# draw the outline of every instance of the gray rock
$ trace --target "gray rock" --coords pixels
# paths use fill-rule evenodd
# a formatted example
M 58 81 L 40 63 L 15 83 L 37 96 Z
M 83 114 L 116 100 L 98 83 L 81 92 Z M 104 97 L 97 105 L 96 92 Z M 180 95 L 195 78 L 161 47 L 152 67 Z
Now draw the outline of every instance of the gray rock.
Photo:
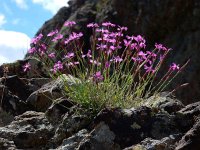
M 10 141 L 6 139 L 2 138 L 0 138 L 0 149 L 3 150 L 16 150 L 17 148 L 14 143 L 13 141 Z
M 178 143 L 176 149 L 174 150 L 198 150 L 200 147 L 200 118 L 198 117 L 195 124 L 194 125 L 182 138 Z
M 86 130 L 84 129 L 80 131 L 76 134 L 75 135 L 64 140 L 61 147 L 57 148 L 59 149 L 66 150 L 71 150 L 75 149 L 80 150 L 120 150 L 120 146 L 114 143 L 115 136 L 114 134 L 105 123 L 101 122 L 100 124 L 93 129 L 90 133 Z
M 21 115 L 15 117 L 13 122 L 10 123 L 12 124 L 0 128 L 0 137 L 6 139 L 10 141 L 14 141 L 14 143 L 18 149 L 33 148 L 44 148 L 52 136 L 53 131 L 53 127 L 52 126 L 44 116 L 44 113 L 42 113 L 31 111 L 27 111 L 27 112 Z
M 142 150 L 174 150 L 176 146 L 175 145 L 176 142 L 180 139 L 180 135 L 171 135 L 168 137 L 163 138 L 160 140 L 156 140 L 151 138 L 147 138 L 142 141 L 138 144 L 132 146 L 124 149 L 125 150 L 139 150 L 137 149 Z
M 66 87 L 71 86 L 77 86 L 80 82 L 80 80 L 70 75 L 68 75 L 62 74 L 64 75 L 60 75 L 57 79 L 50 82 L 44 85 L 39 89 L 31 94 L 26 100 L 29 105 L 33 106 L 33 107 L 36 111 L 40 111 L 44 112 L 50 107 L 54 100 L 55 100 L 64 96 L 65 96 L 65 94 L 63 90 L 66 85 Z

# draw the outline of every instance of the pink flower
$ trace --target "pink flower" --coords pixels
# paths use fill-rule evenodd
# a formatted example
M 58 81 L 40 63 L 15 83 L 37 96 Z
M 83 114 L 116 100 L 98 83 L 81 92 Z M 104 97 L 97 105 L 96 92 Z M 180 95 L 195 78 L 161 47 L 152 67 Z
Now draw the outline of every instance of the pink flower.
M 136 42 L 141 43 L 145 43 L 145 39 L 140 35 L 136 36 L 137 37 L 133 36 L 133 38 Z
M 54 72 L 52 73 L 56 73 L 58 71 L 62 71 L 63 69 L 63 65 L 61 61 L 57 61 L 59 62 L 55 63 L 53 69 L 50 70 Z
M 178 65 L 174 63 L 172 63 L 171 67 L 170 65 L 170 70 L 175 71 L 175 70 L 179 70 L 180 69 L 179 65 Z
M 31 66 L 29 62 L 27 63 L 23 66 L 23 71 L 26 72 L 29 70 L 30 70 Z
M 37 49 L 34 47 L 33 47 L 29 49 L 28 52 L 29 54 L 33 54 L 37 52 Z
M 57 34 L 52 41 L 55 42 L 63 38 L 63 35 L 61 34 Z
M 109 22 L 105 22 L 101 24 L 103 25 L 101 26 L 110 27 L 108 26 L 112 27 L 115 27 L 116 25 Z
M 67 44 L 71 41 L 80 39 L 83 35 L 83 33 L 82 32 L 78 33 L 72 32 L 74 33 L 70 34 L 68 39 L 66 39 L 64 43 Z
M 151 67 L 153 66 L 151 66 L 144 65 L 144 69 L 146 70 L 146 73 L 152 72 L 153 74 L 155 71 L 156 70 Z
M 96 82 L 100 82 L 104 80 L 104 77 L 102 76 L 100 71 L 96 72 L 93 76 L 93 80 Z
M 141 50 L 138 54 L 138 56 L 142 57 L 143 59 L 147 59 L 146 55 L 148 54 L 146 54 L 142 51 Z
M 86 26 L 89 28 L 96 28 L 100 26 L 96 23 L 90 23 Z
M 165 47 L 161 44 L 157 44 L 156 42 L 155 47 L 156 49 L 166 51 L 172 50 Z
M 131 43 L 131 41 L 127 41 L 125 38 L 123 41 L 125 46 L 128 47 L 129 47 L 129 46 Z
M 105 68 L 109 68 L 110 66 L 110 62 L 107 61 L 105 64 Z
M 32 44 L 36 44 L 40 41 L 43 36 L 43 34 L 41 32 L 39 35 L 34 38 L 32 38 L 30 43 Z
M 64 57 L 70 59 L 74 57 L 76 55 L 72 52 L 68 52 L 66 56 Z
M 52 31 L 46 35 L 49 37 L 50 37 L 58 33 L 58 32 L 57 28 L 56 30 Z
M 47 55 L 51 58 L 55 58 L 55 53 L 53 52 Z
M 66 21 L 64 24 L 64 26 L 71 27 L 77 23 L 74 21 Z
M 101 63 L 95 60 L 90 59 L 89 62 L 92 64 L 96 64 L 94 65 L 100 66 L 101 64 Z
M 91 52 L 91 50 L 88 50 L 87 54 L 85 56 L 83 53 L 82 58 L 85 58 L 87 56 L 89 58 L 91 58 L 92 57 Z
M 120 56 L 116 56 L 116 58 L 115 56 L 113 60 L 117 63 L 118 62 L 122 62 L 123 60 Z

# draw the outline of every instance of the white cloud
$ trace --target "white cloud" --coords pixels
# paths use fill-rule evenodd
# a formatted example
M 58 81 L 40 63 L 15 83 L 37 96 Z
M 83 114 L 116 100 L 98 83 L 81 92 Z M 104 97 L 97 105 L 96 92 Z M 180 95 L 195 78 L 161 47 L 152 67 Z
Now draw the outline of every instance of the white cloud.
M 49 11 L 53 14 L 55 14 L 61 7 L 69 5 L 66 3 L 70 0 L 32 0 L 33 3 L 42 5 L 43 8 Z
M 19 8 L 24 9 L 28 9 L 28 5 L 26 4 L 25 0 L 14 0 L 14 1 Z
M 6 20 L 4 15 L 2 14 L 0 14 L 0 29 L 6 22 Z
M 12 31 L 0 30 L 0 64 L 8 62 L 12 62 L 18 59 L 23 59 L 26 53 L 28 48 L 29 48 L 30 39 L 26 34 L 18 32 Z

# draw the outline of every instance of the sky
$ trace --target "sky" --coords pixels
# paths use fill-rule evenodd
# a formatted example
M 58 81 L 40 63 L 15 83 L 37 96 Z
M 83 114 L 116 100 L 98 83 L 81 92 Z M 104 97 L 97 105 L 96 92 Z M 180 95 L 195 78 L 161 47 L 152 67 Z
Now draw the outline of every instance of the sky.
M 19 59 L 23 59 L 26 53 L 29 48 L 29 44 L 32 37 L 33 38 L 36 33 L 43 24 L 46 21 L 53 17 L 54 14 L 62 7 L 67 5 L 68 0 L 0 0 L 0 65 L 3 63 L 13 62 Z

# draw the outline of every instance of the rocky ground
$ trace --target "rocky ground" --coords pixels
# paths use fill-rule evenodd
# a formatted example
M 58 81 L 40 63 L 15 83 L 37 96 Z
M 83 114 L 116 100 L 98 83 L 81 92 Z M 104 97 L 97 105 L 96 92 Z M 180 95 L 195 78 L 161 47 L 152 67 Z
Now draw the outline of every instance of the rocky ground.
M 41 32 L 45 35 L 53 29 L 57 28 L 62 30 L 63 24 L 66 20 L 73 20 L 77 22 L 76 30 L 84 32 L 84 42 L 87 44 L 90 38 L 90 32 L 84 29 L 85 25 L 91 22 L 99 22 L 108 21 L 128 27 L 131 34 L 143 34 L 151 46 L 155 42 L 163 43 L 167 46 L 175 50 L 169 58 L 170 62 L 184 63 L 189 57 L 191 61 L 187 68 L 175 82 L 172 88 L 174 88 L 176 83 L 180 83 L 190 82 L 189 87 L 178 90 L 177 94 L 181 101 L 163 94 L 158 97 L 151 97 L 143 102 L 143 106 L 129 109 L 111 108 L 104 109 L 95 116 L 91 116 L 89 110 L 85 110 L 78 105 L 74 104 L 62 94 L 62 81 L 58 79 L 54 81 L 48 78 L 41 66 L 41 62 L 35 60 L 27 59 L 21 60 L 14 63 L 0 66 L 0 135 L 0 150 L 13 150 L 17 149 L 38 150 L 54 149 L 61 150 L 120 150 L 200 150 L 200 104 L 199 100 L 200 96 L 199 60 L 199 40 L 200 30 L 199 26 L 200 16 L 200 2 L 197 0 L 164 0 L 160 1 L 150 0 L 125 0 L 105 0 L 71 0 L 68 7 L 64 7 L 59 10 L 57 14 L 43 25 L 37 34 Z M 30 62 L 33 69 L 28 73 L 24 73 L 21 66 L 27 62 Z M 5 79 L 3 69 L 6 65 L 9 70 Z M 70 33 L 65 30 L 65 34 Z
M 129 109 L 111 108 L 104 109 L 95 116 L 91 116 L 89 111 L 83 109 L 78 105 L 73 104 L 69 99 L 63 97 L 61 89 L 62 87 L 62 80 L 58 79 L 53 81 L 47 78 L 20 78 L 16 75 L 6 77 L 6 79 L 1 77 L 0 94 L 2 101 L 2 108 L 0 111 L 0 150 L 26 149 L 33 150 L 49 149 L 66 150 L 119 150 L 123 149 L 126 150 L 198 150 L 200 147 L 200 102 L 193 103 L 185 106 L 178 100 L 173 98 L 167 97 L 163 94 L 158 97 L 151 97 L 144 101 L 144 106 Z

